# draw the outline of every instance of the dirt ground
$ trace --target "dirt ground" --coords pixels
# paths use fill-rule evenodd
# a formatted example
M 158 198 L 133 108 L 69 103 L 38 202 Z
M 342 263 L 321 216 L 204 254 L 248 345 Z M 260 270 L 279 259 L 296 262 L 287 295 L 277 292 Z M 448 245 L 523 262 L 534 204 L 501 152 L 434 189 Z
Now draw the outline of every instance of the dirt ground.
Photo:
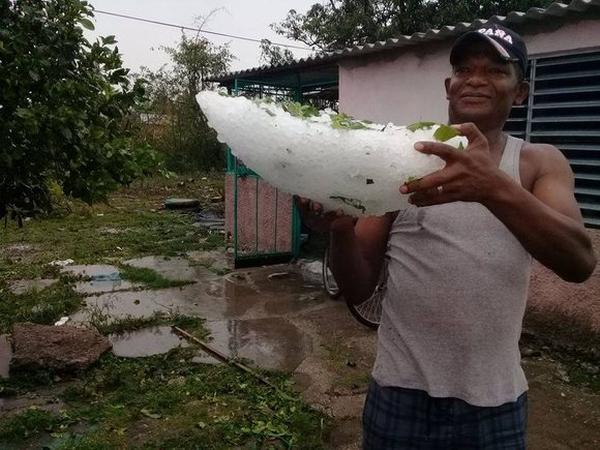
M 360 418 L 366 385 L 364 381 L 374 360 L 376 344 L 376 334 L 355 322 L 342 303 L 333 303 L 319 312 L 301 315 L 294 320 L 302 325 L 318 344 L 316 354 L 306 360 L 296 371 L 296 376 L 308 387 L 303 391 L 306 400 L 334 416 L 335 422 L 330 444 L 335 449 L 360 449 L 361 429 Z M 574 382 L 566 375 L 567 368 L 533 339 L 529 338 L 523 348 L 525 354 L 534 355 L 523 359 L 523 366 L 529 381 L 529 446 L 530 450 L 595 449 L 600 448 L 600 393 L 591 388 Z

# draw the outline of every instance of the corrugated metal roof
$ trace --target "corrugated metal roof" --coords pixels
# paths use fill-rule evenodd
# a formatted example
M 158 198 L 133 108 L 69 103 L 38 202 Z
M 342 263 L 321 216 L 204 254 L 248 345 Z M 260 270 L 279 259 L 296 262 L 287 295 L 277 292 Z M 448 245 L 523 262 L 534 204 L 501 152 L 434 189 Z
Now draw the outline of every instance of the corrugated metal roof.
M 439 40 L 443 40 L 457 36 L 469 30 L 475 29 L 488 22 L 494 22 L 509 26 L 519 26 L 541 21 L 545 19 L 566 18 L 573 16 L 581 17 L 581 13 L 588 12 L 591 8 L 600 7 L 600 0 L 574 0 L 569 4 L 553 3 L 546 8 L 531 8 L 526 12 L 511 12 L 504 16 L 493 16 L 488 19 L 478 19 L 469 23 L 462 22 L 452 26 L 445 26 L 439 29 L 430 29 L 426 31 L 398 37 L 372 43 L 350 47 L 332 52 L 299 59 L 289 63 L 273 65 L 265 65 L 249 69 L 233 72 L 214 79 L 213 81 L 228 81 L 238 78 L 245 78 L 274 73 L 291 69 L 313 66 L 336 61 L 343 58 L 353 57 Z

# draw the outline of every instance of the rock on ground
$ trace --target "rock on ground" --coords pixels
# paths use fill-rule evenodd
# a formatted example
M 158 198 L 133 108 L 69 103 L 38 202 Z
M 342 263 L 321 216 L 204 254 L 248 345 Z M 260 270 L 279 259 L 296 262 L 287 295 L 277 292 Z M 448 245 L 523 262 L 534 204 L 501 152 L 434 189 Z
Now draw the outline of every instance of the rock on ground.
M 109 340 L 93 330 L 68 326 L 59 327 L 26 323 L 21 323 L 14 326 L 13 333 L 14 354 L 11 363 L 11 367 L 18 368 L 25 368 L 48 369 L 59 371 L 67 371 L 84 369 L 97 360 L 105 352 L 111 348 Z

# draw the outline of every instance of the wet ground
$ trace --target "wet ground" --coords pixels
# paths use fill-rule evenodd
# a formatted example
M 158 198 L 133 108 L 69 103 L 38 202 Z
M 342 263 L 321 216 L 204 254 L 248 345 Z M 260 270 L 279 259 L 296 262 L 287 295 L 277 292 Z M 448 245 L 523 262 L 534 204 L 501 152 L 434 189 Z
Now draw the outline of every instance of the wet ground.
M 85 295 L 85 307 L 70 318 L 69 324 L 85 323 L 95 311 L 102 310 L 115 319 L 149 317 L 157 312 L 176 313 L 205 318 L 211 334 L 208 344 L 225 354 L 240 358 L 257 367 L 292 372 L 297 387 L 306 401 L 335 419 L 329 447 L 343 449 L 360 449 L 360 418 L 370 370 L 375 356 L 376 334 L 354 320 L 342 302 L 330 300 L 317 283 L 318 277 L 297 265 L 284 265 L 241 270 L 219 275 L 226 266 L 223 252 L 196 252 L 185 257 L 172 258 L 148 257 L 127 261 L 128 265 L 152 269 L 169 279 L 190 281 L 186 286 L 148 291 L 140 285 L 122 280 L 118 268 L 110 265 L 68 266 L 64 271 L 87 277 L 77 284 L 77 289 Z M 530 355 L 523 362 L 530 384 L 530 448 L 535 450 L 562 449 L 600 449 L 600 396 L 585 387 L 572 385 L 564 378 L 564 369 L 544 352 L 528 350 Z M 164 353 L 173 347 L 192 345 L 165 326 L 158 326 L 110 336 L 114 354 L 125 357 L 136 357 Z M 219 363 L 199 350 L 195 361 L 201 363 Z M 0 357 L 0 377 L 6 373 L 6 357 Z M 0 336 L 0 354 L 6 354 L 6 342 Z M 49 283 L 46 279 L 31 283 Z

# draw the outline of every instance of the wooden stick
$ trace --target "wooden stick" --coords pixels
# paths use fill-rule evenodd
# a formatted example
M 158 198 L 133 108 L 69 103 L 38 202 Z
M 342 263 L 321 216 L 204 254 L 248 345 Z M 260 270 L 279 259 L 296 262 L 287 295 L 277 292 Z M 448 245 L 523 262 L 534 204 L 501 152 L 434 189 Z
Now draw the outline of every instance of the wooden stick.
M 183 336 L 199 345 L 202 349 L 222 362 L 233 365 L 238 368 L 250 374 L 265 384 L 279 391 L 279 388 L 268 380 L 250 368 L 239 362 L 234 360 L 226 355 L 215 349 L 186 331 L 176 326 L 171 326 L 175 331 Z

